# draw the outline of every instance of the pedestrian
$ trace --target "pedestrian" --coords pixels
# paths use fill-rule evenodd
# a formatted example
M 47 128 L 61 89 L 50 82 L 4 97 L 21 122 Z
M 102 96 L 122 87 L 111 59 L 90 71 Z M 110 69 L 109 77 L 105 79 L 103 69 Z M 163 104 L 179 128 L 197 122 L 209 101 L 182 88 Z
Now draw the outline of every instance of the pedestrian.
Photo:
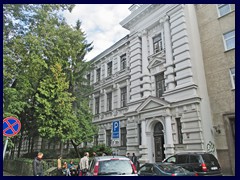
M 62 157 L 63 156 L 59 155 L 57 161 L 57 176 L 62 176 L 62 162 L 61 164 Z
M 38 152 L 37 157 L 35 157 L 35 159 L 33 161 L 33 175 L 36 176 L 42 176 L 44 175 L 43 170 L 43 164 L 42 160 L 43 154 L 42 152 Z
M 85 157 L 81 158 L 80 163 L 80 169 L 82 176 L 86 176 L 89 166 L 89 154 L 90 153 L 86 152 L 85 151 L 84 156 Z
M 63 166 L 62 170 L 63 168 L 63 174 L 64 172 L 65 176 L 71 176 L 70 170 L 69 170 L 67 162 L 64 162 Z
M 130 153 L 128 153 L 127 152 L 126 157 L 130 159 Z
M 93 157 L 97 157 L 97 155 L 94 151 L 93 153 Z
M 74 175 L 74 177 L 77 173 L 77 170 L 75 165 L 73 161 L 72 159 L 68 165 L 68 169 L 69 169 L 72 176 Z
M 135 157 L 135 153 L 132 154 L 132 159 L 131 159 L 136 168 L 138 168 L 138 161 L 136 155 Z

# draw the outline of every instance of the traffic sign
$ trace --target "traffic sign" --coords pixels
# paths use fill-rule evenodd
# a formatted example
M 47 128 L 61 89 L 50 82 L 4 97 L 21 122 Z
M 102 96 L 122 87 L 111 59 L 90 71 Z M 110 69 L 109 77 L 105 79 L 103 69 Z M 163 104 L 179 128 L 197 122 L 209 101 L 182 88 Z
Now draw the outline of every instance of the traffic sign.
M 115 139 L 119 139 L 119 133 L 120 125 L 120 121 L 113 121 L 112 124 L 112 138 Z
M 8 117 L 4 119 L 3 122 L 3 135 L 9 137 L 10 137 L 14 136 L 18 134 L 21 128 L 21 123 L 17 118 L 13 117 Z

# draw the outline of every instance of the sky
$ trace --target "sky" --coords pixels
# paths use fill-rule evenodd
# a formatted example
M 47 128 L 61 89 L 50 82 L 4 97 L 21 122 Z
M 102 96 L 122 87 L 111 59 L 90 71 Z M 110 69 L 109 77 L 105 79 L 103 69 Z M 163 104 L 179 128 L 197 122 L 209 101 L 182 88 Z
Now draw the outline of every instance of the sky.
M 88 61 L 95 57 L 102 52 L 111 46 L 130 32 L 124 28 L 119 23 L 124 19 L 130 14 L 130 10 L 128 8 L 132 5 L 130 4 L 77 4 L 71 13 L 67 12 L 64 13 L 64 17 L 65 17 L 68 24 L 75 26 L 78 19 L 82 22 L 82 29 L 85 33 L 88 42 L 93 42 L 93 50 L 86 55 L 85 58 Z

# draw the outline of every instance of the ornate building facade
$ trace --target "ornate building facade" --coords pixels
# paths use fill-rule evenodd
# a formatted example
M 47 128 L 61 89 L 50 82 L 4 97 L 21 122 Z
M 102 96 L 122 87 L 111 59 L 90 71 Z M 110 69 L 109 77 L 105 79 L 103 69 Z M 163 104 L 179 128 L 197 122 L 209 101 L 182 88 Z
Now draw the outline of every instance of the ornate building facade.
M 119 23 L 131 33 L 94 58 L 92 62 L 95 68 L 87 76 L 94 88 L 90 105 L 95 116 L 92 122 L 98 125 L 99 129 L 98 136 L 98 143 L 103 143 L 111 146 L 116 153 L 122 155 L 133 152 L 140 157 L 140 162 L 158 162 L 175 153 L 186 151 L 205 151 L 213 153 L 217 158 L 218 156 L 216 149 L 216 138 L 214 133 L 213 114 L 208 92 L 209 79 L 207 81 L 205 52 L 203 52 L 204 46 L 201 35 L 202 31 L 198 22 L 201 21 L 198 17 L 200 11 L 197 5 L 187 4 L 149 4 L 139 5 L 135 4 L 130 7 L 131 14 Z M 114 131 L 113 122 L 119 121 L 119 137 L 113 138 Z M 215 7 L 217 12 L 216 5 L 211 5 Z

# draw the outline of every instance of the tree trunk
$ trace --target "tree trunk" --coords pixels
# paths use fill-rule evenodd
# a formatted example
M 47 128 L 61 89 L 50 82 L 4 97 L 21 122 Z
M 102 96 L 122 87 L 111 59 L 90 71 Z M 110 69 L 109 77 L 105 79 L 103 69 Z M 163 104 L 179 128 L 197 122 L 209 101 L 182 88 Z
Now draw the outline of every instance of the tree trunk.
M 78 158 L 80 158 L 80 156 L 77 146 L 79 145 L 76 145 L 73 141 L 72 139 L 71 142 L 74 147 L 74 149 L 76 153 Z
M 63 156 L 63 143 L 64 142 L 60 141 L 60 155 Z
M 22 141 L 23 137 L 22 133 L 21 133 L 19 141 L 18 150 L 17 158 L 18 157 L 19 159 L 20 155 L 20 154 L 22 146 Z

